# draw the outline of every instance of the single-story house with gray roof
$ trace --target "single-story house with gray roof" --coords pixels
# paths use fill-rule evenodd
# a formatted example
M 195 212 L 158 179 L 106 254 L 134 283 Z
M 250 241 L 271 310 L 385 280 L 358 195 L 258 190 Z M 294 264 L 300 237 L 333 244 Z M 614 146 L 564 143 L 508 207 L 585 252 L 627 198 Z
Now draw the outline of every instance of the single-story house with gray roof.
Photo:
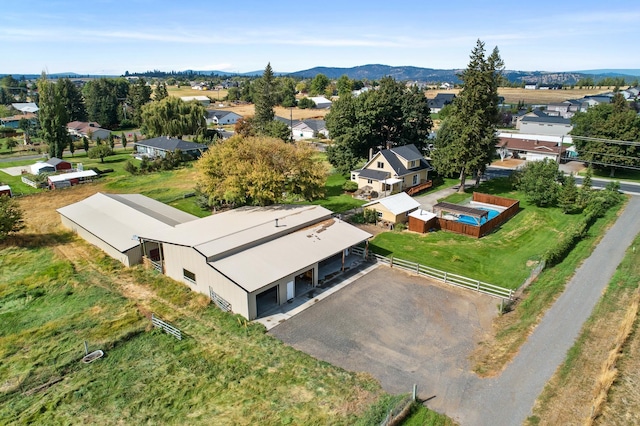
M 175 153 L 178 149 L 184 154 L 188 155 L 194 158 L 199 158 L 204 151 L 208 150 L 208 146 L 203 144 L 186 141 L 178 138 L 166 136 L 162 136 L 154 138 L 139 141 L 134 144 L 134 152 L 136 152 L 138 156 L 143 156 L 153 158 L 159 157 L 164 158 L 168 152 Z
M 207 113 L 206 121 L 208 125 L 212 124 L 221 125 L 236 125 L 237 121 L 243 118 L 242 116 L 232 111 L 218 110 L 208 110 Z
M 58 209 L 63 224 L 126 265 L 143 262 L 196 291 L 207 295 L 220 307 L 252 320 L 319 285 L 325 277 L 333 273 L 336 264 L 344 266 L 350 248 L 367 241 L 372 235 L 341 220 L 332 218 L 332 212 L 320 206 L 298 205 L 277 205 L 266 207 L 243 207 L 202 218 L 198 218 L 138 194 L 97 194 L 80 202 Z

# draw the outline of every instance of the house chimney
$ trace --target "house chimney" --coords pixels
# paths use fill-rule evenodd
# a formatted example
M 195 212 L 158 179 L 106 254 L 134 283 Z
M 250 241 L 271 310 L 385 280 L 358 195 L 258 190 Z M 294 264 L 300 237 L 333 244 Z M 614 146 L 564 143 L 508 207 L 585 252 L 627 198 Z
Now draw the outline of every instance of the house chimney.
M 372 146 L 369 150 L 369 159 L 370 161 L 373 157 L 373 150 Z

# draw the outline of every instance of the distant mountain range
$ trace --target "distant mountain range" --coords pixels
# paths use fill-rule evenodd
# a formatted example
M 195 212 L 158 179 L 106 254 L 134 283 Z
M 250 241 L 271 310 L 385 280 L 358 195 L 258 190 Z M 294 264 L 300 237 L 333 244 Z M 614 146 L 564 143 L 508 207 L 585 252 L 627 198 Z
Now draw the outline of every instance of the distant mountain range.
M 345 75 L 352 79 L 363 80 L 377 80 L 388 75 L 400 81 L 417 81 L 429 83 L 460 83 L 458 75 L 463 69 L 436 69 L 407 66 L 393 66 L 377 64 L 370 64 L 350 68 L 328 67 L 315 67 L 310 69 L 288 73 L 280 72 L 274 74 L 281 76 L 288 76 L 304 78 L 312 78 L 321 73 L 333 80 Z M 516 83 L 524 81 L 546 84 L 558 83 L 563 84 L 573 84 L 581 79 L 589 77 L 596 81 L 604 78 L 617 77 L 623 77 L 628 81 L 632 81 L 640 77 L 640 69 L 600 69 L 593 70 L 558 72 L 505 70 L 503 74 L 510 81 Z M 204 71 L 187 70 L 178 72 L 162 73 L 167 76 L 200 75 L 215 75 L 224 77 L 241 76 L 251 77 L 263 75 L 261 70 L 244 73 L 235 73 L 223 71 Z M 64 73 L 48 74 L 50 78 L 82 78 L 115 77 L 102 75 L 83 75 L 70 72 Z M 28 74 L 23 75 L 13 74 L 14 78 L 39 79 L 39 74 Z M 131 76 L 138 75 L 132 72 Z M 7 74 L 0 74 L 1 77 Z M 139 73 L 143 75 L 149 73 Z

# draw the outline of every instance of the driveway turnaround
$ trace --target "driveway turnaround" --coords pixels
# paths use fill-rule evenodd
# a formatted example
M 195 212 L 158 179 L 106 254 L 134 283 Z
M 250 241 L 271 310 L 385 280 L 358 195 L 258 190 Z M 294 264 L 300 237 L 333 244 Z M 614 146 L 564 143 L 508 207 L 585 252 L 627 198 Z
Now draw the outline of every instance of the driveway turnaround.
M 386 266 L 381 266 L 339 291 L 271 330 L 271 334 L 298 349 L 348 370 L 368 372 L 380 380 L 385 390 L 392 393 L 409 393 L 414 383 L 418 384 L 420 393 L 432 395 L 436 390 L 449 391 L 470 368 L 467 357 L 477 343 L 491 328 L 492 321 L 497 313 L 498 300 L 485 295 L 435 283 Z
M 466 291 L 426 283 L 424 279 L 384 267 L 379 268 L 292 319 L 274 328 L 271 333 L 285 342 L 318 358 L 353 371 L 366 371 L 378 378 L 387 392 L 407 393 L 416 382 L 421 399 L 430 398 L 427 404 L 430 408 L 446 414 L 463 425 L 520 425 L 530 414 L 536 399 L 573 344 L 584 322 L 588 318 L 640 228 L 640 197 L 632 197 L 615 224 L 609 229 L 592 254 L 576 271 L 563 293 L 548 311 L 515 358 L 500 376 L 482 380 L 471 372 L 467 357 L 491 325 L 491 320 L 496 311 L 496 299 Z

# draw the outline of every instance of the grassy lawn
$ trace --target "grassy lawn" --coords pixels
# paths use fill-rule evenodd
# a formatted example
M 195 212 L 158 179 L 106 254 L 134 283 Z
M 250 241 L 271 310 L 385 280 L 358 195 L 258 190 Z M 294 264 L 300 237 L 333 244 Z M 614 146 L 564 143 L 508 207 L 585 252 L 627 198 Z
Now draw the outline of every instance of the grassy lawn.
M 379 385 L 369 377 L 347 372 L 299 352 L 264 334 L 264 329 L 208 306 L 206 297 L 191 292 L 187 287 L 142 269 L 127 269 L 85 244 L 65 234 L 60 234 L 43 247 L 5 247 L 0 250 L 0 357 L 0 416 L 5 424 L 69 424 L 76 423 L 129 424 L 218 424 L 240 425 L 261 424 L 351 424 L 381 393 Z M 148 316 L 152 312 L 179 327 L 186 336 L 181 342 L 150 327 Z M 90 364 L 81 363 L 86 339 L 91 350 L 104 349 L 105 357 Z
M 636 182 L 640 183 L 640 171 L 636 170 L 626 169 L 616 169 L 615 172 L 614 177 L 610 176 L 610 168 L 598 168 L 593 170 L 593 177 L 607 179 L 611 180 L 624 181 Z M 584 176 L 586 173 L 586 169 L 579 173 L 580 176 Z
M 570 225 L 579 219 L 579 215 L 566 215 L 556 208 L 539 208 L 527 203 L 521 193 L 508 189 L 507 181 L 496 179 L 481 185 L 478 191 L 521 200 L 521 211 L 491 234 L 479 239 L 442 231 L 420 235 L 406 232 L 387 232 L 379 234 L 370 243 L 370 248 L 377 253 L 397 257 L 508 288 L 514 289 L 520 286 L 545 251 L 556 242 L 559 235 Z M 453 194 L 445 201 L 456 203 L 468 198 L 472 194 Z
M 326 195 L 324 199 L 313 201 L 312 204 L 320 205 L 336 213 L 341 213 L 361 206 L 367 201 L 354 198 L 349 194 L 345 193 L 342 188 L 343 184 L 348 180 L 344 175 L 337 173 L 329 174 L 325 187 Z

